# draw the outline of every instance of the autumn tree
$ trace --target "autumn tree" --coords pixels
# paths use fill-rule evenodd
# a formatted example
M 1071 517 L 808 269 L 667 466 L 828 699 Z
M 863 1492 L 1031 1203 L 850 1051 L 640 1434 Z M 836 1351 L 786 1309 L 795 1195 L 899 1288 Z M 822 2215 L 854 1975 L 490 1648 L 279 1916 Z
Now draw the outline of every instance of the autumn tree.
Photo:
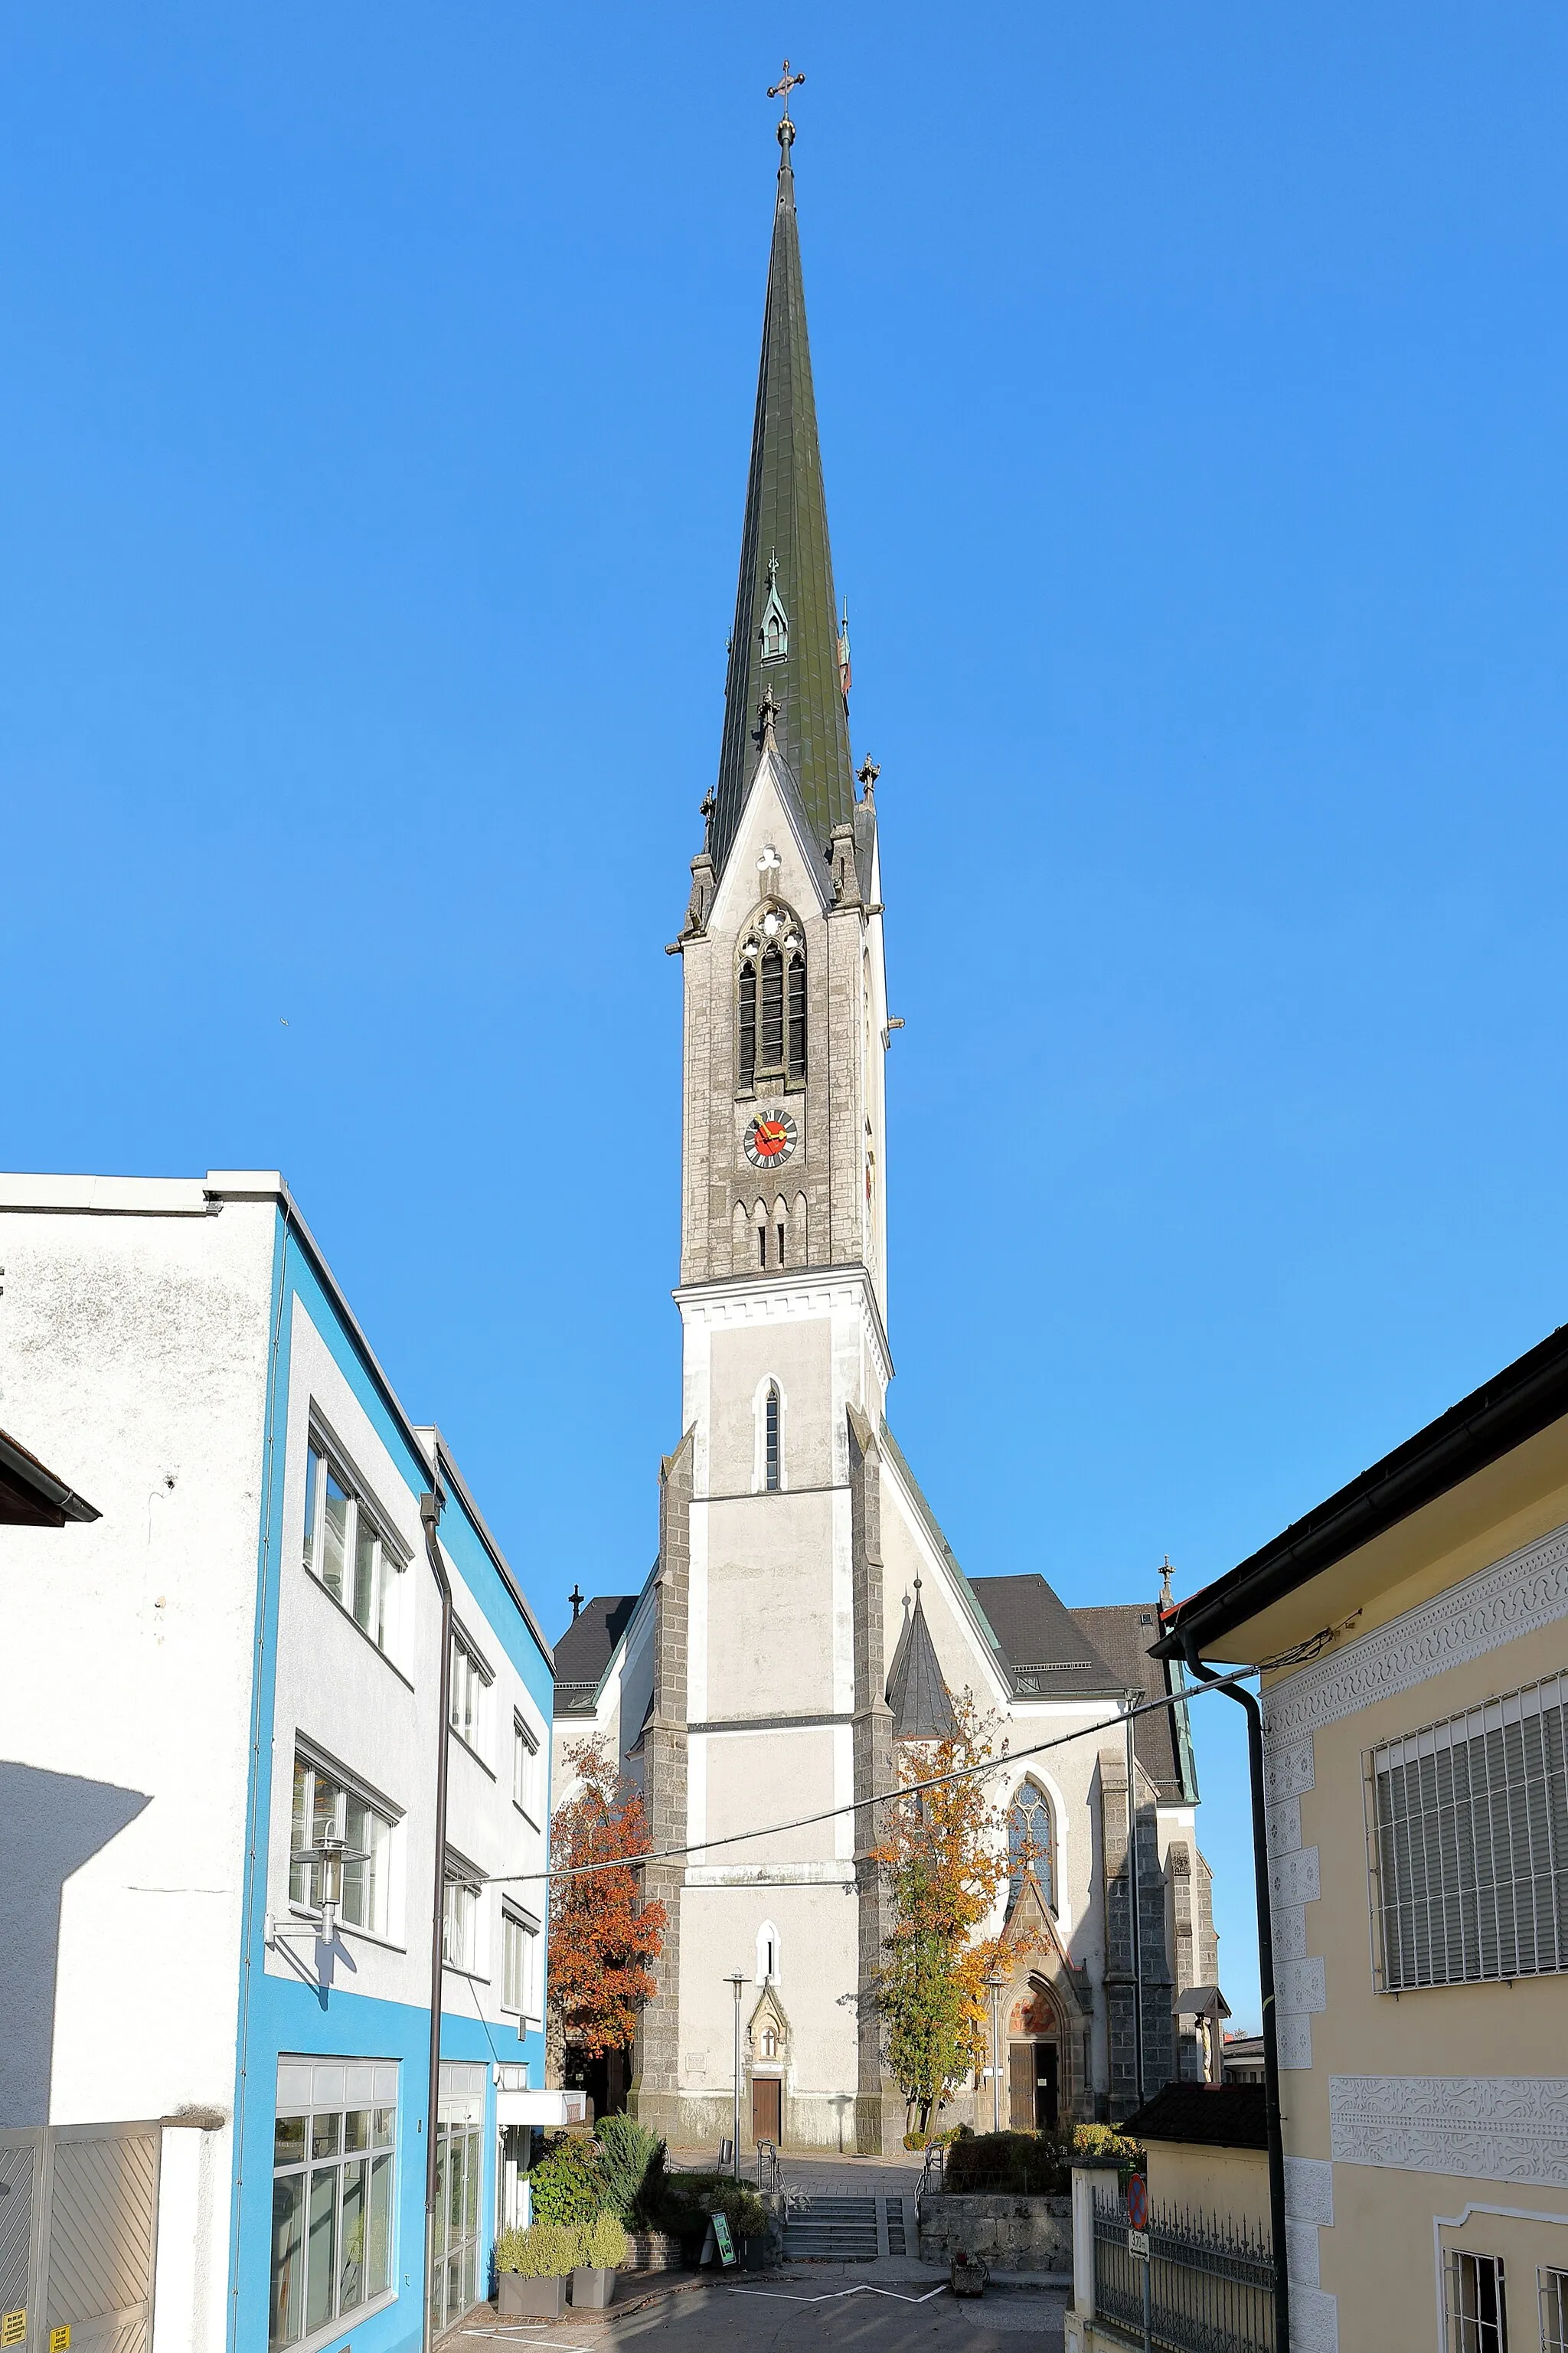
M 641 2008 L 658 1989 L 650 1966 L 661 1956 L 667 1916 L 664 1905 L 641 1900 L 639 1862 L 652 1843 L 641 1797 L 597 1740 L 585 1738 L 566 1747 L 563 1762 L 576 1788 L 556 1811 L 552 1824 L 548 1972 L 550 2022 L 558 2062 L 568 2041 L 590 2058 L 630 2045 Z
M 986 1976 L 996 1955 L 995 1940 L 974 1941 L 974 1933 L 992 1909 L 1007 1868 L 1003 1810 L 987 1798 L 984 1775 L 966 1771 L 963 1778 L 896 1799 L 886 1809 L 881 1844 L 871 1853 L 890 1902 L 892 1921 L 877 1991 L 885 2031 L 887 2063 L 905 2095 L 911 2127 L 929 2132 L 931 2117 L 987 2056 Z M 943 1739 L 903 1746 L 900 1757 L 900 1788 L 963 1771 L 998 1755 L 994 1730 L 967 1693 L 952 1702 L 953 1730 Z

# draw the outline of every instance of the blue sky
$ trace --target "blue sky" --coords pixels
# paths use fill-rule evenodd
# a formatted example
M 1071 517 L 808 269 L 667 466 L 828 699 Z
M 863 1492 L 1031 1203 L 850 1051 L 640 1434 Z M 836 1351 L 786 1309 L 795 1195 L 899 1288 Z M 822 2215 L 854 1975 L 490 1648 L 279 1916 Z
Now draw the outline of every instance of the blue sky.
M 1072 1603 L 1150 1594 L 1167 1550 L 1182 1591 L 1210 1578 L 1564 1316 L 1564 330 L 1563 15 L 1546 6 L 1088 7 L 681 9 L 110 5 L 11 10 L 0 33 L 1 786 L 5 810 L 6 1166 L 162 1173 L 281 1166 L 413 1412 L 437 1418 L 553 1630 L 567 1590 L 633 1588 L 653 1556 L 658 1454 L 678 1438 L 676 931 L 718 742 L 775 155 L 765 90 L 784 47 L 807 73 L 795 161 L 837 570 L 854 620 L 856 750 L 879 759 L 891 986 L 891 1420 L 972 1573 L 1040 1567 Z M 1213 1699 L 1195 1711 L 1232 2000 L 1254 2009 L 1240 1747 Z

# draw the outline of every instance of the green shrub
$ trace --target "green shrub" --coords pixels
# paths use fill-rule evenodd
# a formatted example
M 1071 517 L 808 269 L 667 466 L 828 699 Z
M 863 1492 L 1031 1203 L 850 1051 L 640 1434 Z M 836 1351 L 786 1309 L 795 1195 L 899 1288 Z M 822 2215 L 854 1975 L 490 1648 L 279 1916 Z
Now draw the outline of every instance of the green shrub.
M 659 2137 L 628 2116 L 613 2115 L 601 2119 L 597 2126 L 599 2193 L 604 2207 L 624 2222 L 633 2220 L 639 2212 L 650 2172 L 664 2154 L 664 2144 Z
M 602 2211 L 578 2236 L 578 2263 L 585 2268 L 616 2269 L 626 2259 L 629 2244 L 626 2232 L 617 2217 L 608 2211 Z
M 1070 2152 L 1064 2141 L 1052 2134 L 1003 2132 L 958 2137 L 949 2147 L 944 2168 L 945 2187 L 952 2192 L 999 2192 L 1010 2194 L 1066 2195 L 1070 2188 Z
M 718 2212 L 725 2214 L 733 2237 L 763 2235 L 769 2225 L 768 2211 L 753 2189 L 724 2173 L 680 2173 L 665 2177 L 663 2194 L 655 2223 L 673 2235 L 688 2239 L 706 2232 L 707 2222 Z
M 932 2136 L 917 2128 L 904 2134 L 902 2145 L 906 2149 L 913 2151 L 922 2150 L 930 2145 Z
M 562 2225 L 570 2230 L 585 2228 L 601 2206 L 598 2158 L 595 2145 L 563 2136 L 555 2138 L 531 2174 L 531 2211 L 537 2221 Z
M 1072 2138 L 1073 2152 L 1079 2159 L 1096 2158 L 1113 2161 L 1120 2167 L 1138 2170 L 1144 2162 L 1144 2152 L 1139 2144 L 1110 2126 L 1102 2124 L 1080 2124 L 1074 2128 Z
M 497 2270 L 530 2278 L 563 2278 L 578 2264 L 579 2233 L 557 2222 L 539 2221 L 524 2231 L 512 2226 L 497 2235 L 495 2253 Z

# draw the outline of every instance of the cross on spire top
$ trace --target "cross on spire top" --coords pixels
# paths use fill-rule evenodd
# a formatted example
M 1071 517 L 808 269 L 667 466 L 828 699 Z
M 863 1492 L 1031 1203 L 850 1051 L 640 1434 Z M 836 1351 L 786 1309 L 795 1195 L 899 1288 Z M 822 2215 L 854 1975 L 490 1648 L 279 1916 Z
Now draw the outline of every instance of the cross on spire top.
M 782 120 L 789 120 L 789 102 L 791 92 L 805 83 L 805 73 L 793 74 L 787 57 L 784 61 L 780 82 L 768 90 L 767 94 L 770 98 L 779 97 L 784 100 Z

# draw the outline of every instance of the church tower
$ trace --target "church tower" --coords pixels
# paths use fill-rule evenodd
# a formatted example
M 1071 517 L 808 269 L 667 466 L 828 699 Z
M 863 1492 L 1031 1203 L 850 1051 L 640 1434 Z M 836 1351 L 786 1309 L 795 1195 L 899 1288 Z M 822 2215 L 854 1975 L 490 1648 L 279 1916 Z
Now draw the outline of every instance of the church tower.
M 655 1847 L 719 1839 L 740 1825 L 843 1807 L 892 1783 L 877 1523 L 877 1437 L 888 1379 L 883 1057 L 888 1035 L 873 766 L 863 766 L 858 800 L 849 744 L 847 641 L 836 601 L 806 326 L 792 157 L 795 126 L 786 113 L 777 127 L 781 151 L 720 766 L 680 938 L 684 1005 L 681 1278 L 684 1442 L 665 1467 L 654 1688 L 642 1748 Z M 660 1998 L 644 2017 L 637 2111 L 678 2139 L 710 2137 L 699 2087 L 731 2080 L 731 1971 L 745 1973 L 748 2042 L 789 2055 L 776 2080 L 794 2085 L 789 2137 L 880 2147 L 883 2092 L 874 2024 L 859 2021 L 854 1991 L 875 1971 L 884 1924 L 856 1814 L 756 1846 L 717 1845 L 648 1880 L 672 1917 Z M 769 2020 L 753 2032 L 752 2009 L 766 1994 Z

